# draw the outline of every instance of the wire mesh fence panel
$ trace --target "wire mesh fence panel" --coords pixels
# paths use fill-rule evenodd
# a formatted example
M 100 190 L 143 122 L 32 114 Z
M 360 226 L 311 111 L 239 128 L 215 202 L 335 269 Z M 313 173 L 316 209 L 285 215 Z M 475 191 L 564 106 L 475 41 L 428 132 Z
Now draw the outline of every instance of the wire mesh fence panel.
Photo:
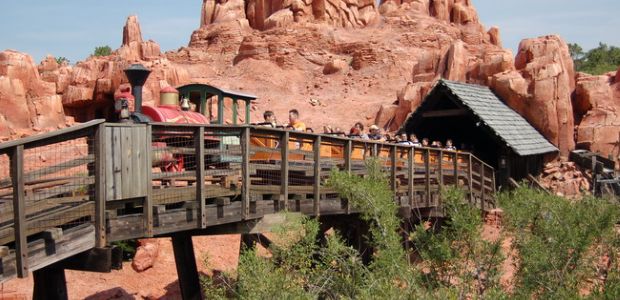
M 83 224 L 92 223 L 94 219 L 94 139 L 84 137 L 24 150 L 23 163 L 23 176 L 25 217 L 26 223 L 21 225 L 25 228 L 26 237 L 54 229 L 57 232 Z M 10 204 L 1 210 L 0 244 L 5 244 L 14 240 L 13 225 L 13 208 Z M 12 200 L 12 188 L 3 184 L 2 203 L 7 203 Z M 2 183 L 7 183 L 7 179 L 2 179 Z
M 13 184 L 10 172 L 10 161 L 9 156 L 5 154 L 1 154 L 0 157 L 0 228 L 9 229 L 9 227 L 12 233 L 13 217 L 14 217 L 13 210 Z
M 319 151 L 320 159 L 320 173 L 321 195 L 321 200 L 320 205 L 322 214 L 329 213 L 341 213 L 346 210 L 346 200 L 341 199 L 340 195 L 332 188 L 326 184 L 330 177 L 332 170 L 343 171 L 347 171 L 346 161 L 345 157 L 349 156 L 346 150 L 346 141 L 339 139 L 322 138 Z
M 227 128 L 211 128 L 207 126 L 204 130 L 204 195 L 207 207 L 216 209 L 207 215 L 207 223 L 214 222 L 225 219 L 240 219 L 241 214 L 242 174 L 242 129 L 237 127 Z
M 152 129 L 152 184 L 153 188 L 152 195 L 154 205 L 182 205 L 188 202 L 196 202 L 196 160 L 195 129 L 190 127 L 185 128 L 177 127 L 155 126 Z
M 290 174 L 290 171 L 283 174 L 283 163 L 292 159 L 299 159 L 298 155 L 289 152 L 296 148 L 296 143 L 286 142 L 283 137 L 285 133 L 281 131 L 269 130 L 252 129 L 250 138 L 249 169 L 250 187 L 249 191 L 250 203 L 250 214 L 261 215 L 271 213 L 280 209 L 280 200 L 284 201 L 283 188 L 285 181 L 286 174 Z

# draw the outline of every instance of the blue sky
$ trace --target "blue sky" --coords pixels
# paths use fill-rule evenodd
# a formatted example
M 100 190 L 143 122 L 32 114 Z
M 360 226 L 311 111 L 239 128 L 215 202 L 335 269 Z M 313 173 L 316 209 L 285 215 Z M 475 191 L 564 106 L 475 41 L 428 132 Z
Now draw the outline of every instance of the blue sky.
M 199 26 L 201 0 L 134 0 L 130 1 L 112 0 L 103 1 L 71 0 L 38 1 L 32 0 L 14 0 L 3 3 L 3 8 L 0 12 L 0 49 L 14 49 L 30 53 L 37 62 L 47 54 L 67 57 L 73 62 L 85 59 L 96 46 L 107 45 L 117 49 L 122 39 L 122 27 L 128 15 L 138 14 L 144 38 L 156 40 L 164 50 L 171 50 L 187 45 L 191 32 Z M 620 46 L 620 18 L 616 17 L 620 9 L 620 0 L 472 0 L 478 10 L 482 23 L 488 27 L 494 25 L 500 26 L 504 46 L 516 50 L 520 39 L 555 33 L 559 34 L 569 42 L 578 42 L 585 49 L 596 47 L 599 41 L 614 45 Z

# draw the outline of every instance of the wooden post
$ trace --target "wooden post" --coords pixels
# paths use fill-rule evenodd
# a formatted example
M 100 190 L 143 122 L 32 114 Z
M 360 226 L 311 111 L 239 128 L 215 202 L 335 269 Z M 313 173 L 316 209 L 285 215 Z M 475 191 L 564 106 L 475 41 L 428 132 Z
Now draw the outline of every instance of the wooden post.
M 105 124 L 100 124 L 96 129 L 94 136 L 95 140 L 94 142 L 95 170 L 94 176 L 95 178 L 95 191 L 94 195 L 95 199 L 95 214 L 94 219 L 95 225 L 96 247 L 103 248 L 106 244 L 106 231 L 105 216 L 106 194 L 106 187 L 105 180 L 106 176 L 105 163 L 106 159 L 105 146 Z
M 242 161 L 242 213 L 243 219 L 247 219 L 249 215 L 250 199 L 250 190 L 251 186 L 250 177 L 249 158 L 250 152 L 250 127 L 245 127 L 247 128 L 243 128 L 241 139 Z
M 178 279 L 182 297 L 182 299 L 187 300 L 201 299 L 201 287 L 197 268 L 193 246 L 192 238 L 191 234 L 183 233 L 172 234 L 172 242 Z
M 430 149 L 426 149 L 425 156 L 425 190 L 426 194 L 427 206 L 430 207 L 431 198 L 430 189 Z
M 12 149 L 13 150 L 10 156 L 10 169 L 13 188 L 13 207 L 15 243 L 15 248 L 16 270 L 18 278 L 24 278 L 28 276 L 28 255 L 26 229 L 25 203 L 24 180 L 23 175 L 24 145 L 19 145 Z
M 153 219 L 153 198 L 152 173 L 153 159 L 152 136 L 152 126 L 147 124 L 145 133 L 146 149 L 147 149 L 145 157 L 146 162 L 145 164 L 146 168 L 145 173 L 146 171 L 146 195 L 144 203 L 143 213 L 145 217 L 145 225 L 146 237 L 153 237 L 153 228 L 154 224 Z
M 486 186 L 485 180 L 486 182 L 485 175 L 485 170 L 484 172 L 485 167 L 483 162 L 481 162 L 480 172 L 481 190 L 481 201 L 480 208 L 481 206 L 481 211 L 484 212 L 484 211 L 485 203 L 484 205 L 485 199 L 485 184 Z
M 408 159 L 408 193 L 411 207 L 414 207 L 414 196 L 415 190 L 414 192 L 415 174 L 415 148 L 411 147 L 409 152 Z
M 204 127 L 200 126 L 201 127 L 196 128 L 195 136 L 195 140 L 196 170 L 196 198 L 198 202 L 199 206 L 199 215 L 198 226 L 201 228 L 206 228 L 207 222 L 206 212 L 205 193 L 205 148 L 204 141 L 205 132 Z
M 238 106 L 237 99 L 232 99 L 233 105 L 232 109 L 233 117 L 233 125 L 237 125 L 239 123 L 237 122 L 238 116 Z M 224 124 L 223 122 L 222 124 Z
M 288 131 L 285 131 L 281 137 L 280 143 L 281 151 L 281 181 L 280 202 L 277 207 L 280 208 L 283 201 L 284 203 L 284 209 L 288 212 L 289 186 L 289 139 L 290 135 Z
M 353 150 L 352 140 L 348 139 L 350 140 L 347 140 L 345 145 L 344 148 L 344 155 L 345 163 L 344 167 L 346 172 L 351 175 L 352 167 L 351 158 Z M 346 208 L 346 214 L 350 214 L 351 207 L 349 199 L 347 199 Z
M 314 185 L 313 189 L 314 195 L 313 208 L 315 216 L 319 217 L 320 213 L 320 201 L 321 193 L 320 195 L 321 173 L 321 160 L 320 156 L 321 136 L 317 136 L 314 142 L 313 148 L 314 160 Z
M 443 187 L 443 150 L 439 150 L 438 156 L 438 179 L 439 189 L 441 190 Z
M 458 159 L 458 154 L 456 151 L 454 154 L 454 160 L 453 164 L 454 172 L 453 174 L 454 178 L 454 186 L 457 187 L 459 186 L 459 182 L 458 177 L 459 177 L 458 166 L 459 166 Z
M 390 162 L 391 166 L 390 173 L 390 180 L 391 188 L 395 195 L 396 195 L 397 189 L 396 174 L 397 168 L 396 164 L 397 152 L 397 147 L 396 145 L 392 145 L 390 150 Z
M 472 155 L 471 152 L 468 156 L 468 179 L 469 197 L 469 201 L 470 205 L 474 203 L 475 199 L 474 198 L 473 183 L 473 179 L 472 160 Z
M 34 286 L 33 289 L 33 299 L 40 300 L 63 300 L 68 299 L 68 294 L 66 284 L 65 269 L 51 265 L 35 271 L 33 273 Z

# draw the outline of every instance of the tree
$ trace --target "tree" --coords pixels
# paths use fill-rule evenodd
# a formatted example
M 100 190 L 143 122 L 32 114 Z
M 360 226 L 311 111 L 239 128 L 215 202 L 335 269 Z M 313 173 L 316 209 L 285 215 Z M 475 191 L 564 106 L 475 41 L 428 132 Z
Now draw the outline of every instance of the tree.
M 620 63 L 620 48 L 614 46 L 610 46 L 601 42 L 599 46 L 584 53 L 582 47 L 576 43 L 568 45 L 571 57 L 574 61 L 575 69 L 576 71 L 583 72 L 595 75 L 599 75 L 608 72 L 617 70 Z
M 103 46 L 99 46 L 95 48 L 93 55 L 96 56 L 107 56 L 111 54 L 112 53 L 112 49 L 108 46 L 107 45 Z
M 66 62 L 68 65 L 69 61 L 66 57 L 56 57 L 56 62 L 60 65 L 61 65 Z

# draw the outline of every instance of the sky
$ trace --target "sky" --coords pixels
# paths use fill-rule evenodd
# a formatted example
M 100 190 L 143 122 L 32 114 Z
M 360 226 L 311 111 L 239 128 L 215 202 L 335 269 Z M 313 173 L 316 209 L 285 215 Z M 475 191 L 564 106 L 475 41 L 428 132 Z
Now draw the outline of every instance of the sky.
M 3 2 L 3 8 L 0 12 L 0 50 L 13 49 L 31 54 L 36 61 L 40 61 L 48 54 L 59 57 L 63 56 L 74 62 L 85 59 L 98 46 L 108 45 L 114 49 L 120 46 L 122 39 L 122 28 L 128 15 L 137 14 L 140 22 L 144 39 L 152 39 L 159 43 L 163 51 L 173 50 L 187 45 L 191 34 L 199 26 L 200 18 L 201 0 L 108 0 L 104 1 L 84 0 L 57 0 L 51 1 L 29 0 L 15 0 Z M 580 44 L 585 50 L 596 47 L 599 42 L 620 46 L 620 18 L 616 17 L 620 9 L 620 0 L 471 0 L 478 11 L 481 22 L 488 28 L 494 25 L 499 26 L 504 47 L 511 48 L 515 54 L 521 39 L 551 34 L 559 34 L 568 42 Z

